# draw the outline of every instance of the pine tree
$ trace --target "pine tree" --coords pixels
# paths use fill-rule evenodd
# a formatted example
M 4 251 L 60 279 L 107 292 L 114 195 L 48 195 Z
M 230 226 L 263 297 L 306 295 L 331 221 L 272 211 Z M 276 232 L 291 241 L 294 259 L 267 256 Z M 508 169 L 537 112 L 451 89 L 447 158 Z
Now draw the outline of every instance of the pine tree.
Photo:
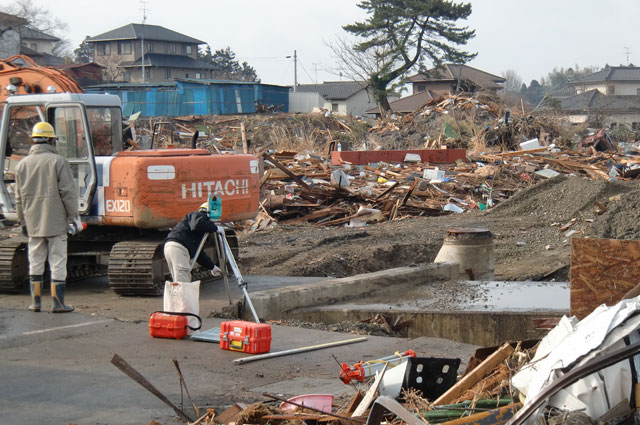
M 370 52 L 380 63 L 379 70 L 369 75 L 368 82 L 381 109 L 385 111 L 390 111 L 387 95 L 387 88 L 397 79 L 413 69 L 424 69 L 424 63 L 427 59 L 435 68 L 445 62 L 464 63 L 474 58 L 476 54 L 471 54 L 457 48 L 458 45 L 464 45 L 475 36 L 475 31 L 456 25 L 457 21 L 468 18 L 471 13 L 471 3 L 456 3 L 445 0 L 363 0 L 357 5 L 370 15 L 364 22 L 358 22 L 343 27 L 346 31 L 363 39 L 353 48 L 361 52 Z

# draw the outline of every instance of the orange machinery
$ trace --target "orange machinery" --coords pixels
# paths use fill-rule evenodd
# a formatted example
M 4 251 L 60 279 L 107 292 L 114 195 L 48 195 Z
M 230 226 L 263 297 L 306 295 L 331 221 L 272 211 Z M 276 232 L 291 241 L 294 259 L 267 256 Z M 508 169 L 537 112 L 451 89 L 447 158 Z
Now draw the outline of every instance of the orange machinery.
M 124 295 L 161 294 L 169 272 L 163 254 L 163 242 L 167 233 L 187 212 L 194 211 L 214 193 L 222 200 L 222 223 L 255 218 L 259 203 L 259 170 L 257 157 L 248 154 L 214 155 L 204 149 L 123 150 L 120 99 L 115 95 L 59 93 L 52 94 L 13 96 L 7 98 L 0 129 L 0 158 L 4 166 L 4 177 L 0 187 L 0 198 L 4 220 L 15 221 L 13 170 L 21 158 L 28 153 L 31 129 L 37 121 L 46 120 L 54 126 L 57 138 L 56 150 L 69 160 L 78 185 L 79 208 L 83 221 L 89 225 L 86 230 L 68 240 L 69 257 L 68 266 L 71 277 L 83 277 L 107 268 L 111 287 L 116 292 Z M 26 239 L 18 236 L 0 242 L 0 290 L 11 291 L 26 289 L 28 281 L 26 262 Z M 237 252 L 237 239 L 233 230 L 228 229 L 227 239 L 231 248 Z M 210 256 L 217 257 L 213 241 L 206 249 Z M 203 271 L 194 270 L 194 279 L 207 276 Z
M 0 101 L 4 101 L 8 96 L 16 94 L 32 94 L 47 93 L 52 91 L 59 92 L 81 93 L 85 92 L 81 87 L 74 79 L 58 69 L 40 66 L 27 56 L 21 55 L 17 55 L 6 59 L 0 59 Z M 11 90 L 7 89 L 11 86 Z

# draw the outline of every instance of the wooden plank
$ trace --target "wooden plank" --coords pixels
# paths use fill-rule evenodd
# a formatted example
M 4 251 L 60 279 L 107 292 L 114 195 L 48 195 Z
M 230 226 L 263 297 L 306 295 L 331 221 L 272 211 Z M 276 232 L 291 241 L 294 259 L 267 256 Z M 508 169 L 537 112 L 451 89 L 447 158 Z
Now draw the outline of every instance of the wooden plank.
M 384 366 L 381 372 L 377 374 L 373 383 L 366 393 L 363 399 L 353 413 L 351 417 L 356 417 L 363 416 L 368 409 L 375 397 L 378 390 L 380 384 L 388 366 L 388 363 L 384 365 Z
M 331 165 L 341 165 L 342 161 L 357 165 L 361 165 L 379 162 L 403 162 L 407 153 L 417 154 L 421 156 L 421 162 L 436 163 L 454 163 L 458 160 L 466 161 L 466 149 L 415 149 L 411 150 L 391 150 L 369 151 L 331 151 Z
M 441 425 L 501 425 L 507 423 L 522 406 L 522 403 L 512 403 L 512 404 L 484 412 L 477 413 L 472 415 L 463 417 L 442 423 Z
M 287 168 L 278 161 L 266 153 L 262 156 L 286 174 L 293 179 L 300 185 L 307 190 L 311 190 L 311 187 L 306 183 L 298 176 L 293 173 Z
M 604 304 L 611 306 L 617 303 L 640 282 L 640 241 L 626 240 L 585 238 L 571 238 L 570 284 L 570 314 L 582 320 L 598 306 Z
M 461 379 L 437 399 L 434 401 L 434 405 L 449 404 L 451 403 L 459 397 L 468 389 L 472 387 L 479 382 L 498 365 L 512 354 L 514 350 L 509 343 L 505 343 L 501 347 L 488 357 L 475 368 Z

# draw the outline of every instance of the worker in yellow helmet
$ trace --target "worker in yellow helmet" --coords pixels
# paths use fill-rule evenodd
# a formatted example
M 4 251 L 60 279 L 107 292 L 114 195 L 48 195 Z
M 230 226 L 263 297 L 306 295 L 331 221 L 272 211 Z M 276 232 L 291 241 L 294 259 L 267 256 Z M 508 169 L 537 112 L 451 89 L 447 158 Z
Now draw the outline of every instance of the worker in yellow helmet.
M 19 162 L 16 171 L 16 212 L 24 234 L 28 239 L 29 276 L 32 302 L 28 309 L 36 312 L 41 310 L 41 293 L 45 264 L 48 260 L 51 276 L 51 293 L 53 301 L 52 312 L 56 313 L 73 311 L 73 307 L 64 304 L 64 297 L 67 272 L 67 233 L 70 222 L 81 227 L 81 222 L 78 216 L 78 199 L 77 190 L 70 165 L 66 158 L 58 154 L 54 146 L 56 138 L 54 129 L 48 122 L 39 122 L 32 129 L 32 144 L 28 156 Z

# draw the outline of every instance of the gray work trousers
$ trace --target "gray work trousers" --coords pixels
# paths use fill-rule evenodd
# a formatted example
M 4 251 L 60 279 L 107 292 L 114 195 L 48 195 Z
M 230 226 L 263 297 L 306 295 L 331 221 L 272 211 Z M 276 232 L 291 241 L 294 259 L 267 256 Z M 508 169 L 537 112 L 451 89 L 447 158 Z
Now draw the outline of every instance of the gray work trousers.
M 61 281 L 66 281 L 67 273 L 67 234 L 49 237 L 29 237 L 28 245 L 29 275 L 44 275 L 45 265 L 48 260 L 52 280 Z
M 171 275 L 174 282 L 191 282 L 191 274 L 190 265 L 191 259 L 187 248 L 179 243 L 173 241 L 165 242 L 164 251 L 165 258 L 168 264 Z

